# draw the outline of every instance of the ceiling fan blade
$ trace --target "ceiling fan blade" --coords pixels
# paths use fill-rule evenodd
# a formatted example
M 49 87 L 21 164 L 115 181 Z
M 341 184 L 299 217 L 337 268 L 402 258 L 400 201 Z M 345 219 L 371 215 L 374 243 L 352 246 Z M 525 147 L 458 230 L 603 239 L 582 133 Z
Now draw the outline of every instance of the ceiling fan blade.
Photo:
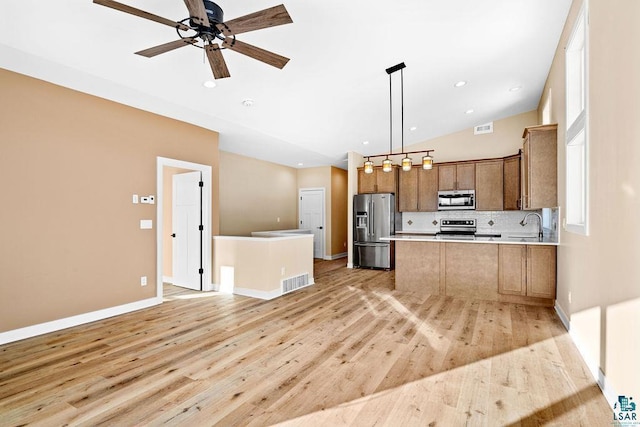
M 223 47 L 227 48 L 250 57 L 256 59 L 265 63 L 281 69 L 286 65 L 289 60 L 290 59 L 274 53 L 240 41 L 238 40 L 231 40 L 228 38 L 223 41 Z
M 139 51 L 134 53 L 136 54 L 150 58 L 155 56 L 178 48 L 196 43 L 198 39 L 192 38 L 185 38 L 163 44 Z
M 218 79 L 230 77 L 230 73 L 229 72 L 221 50 L 218 44 L 214 43 L 206 46 L 205 50 L 215 79 Z
M 196 23 L 201 26 L 210 27 L 210 23 L 202 0 L 183 0 L 189 12 L 191 19 Z
M 93 3 L 104 6 L 150 20 L 167 25 L 173 28 L 179 28 L 180 30 L 187 31 L 191 29 L 188 26 L 162 17 L 112 0 L 93 0 Z
M 277 26 L 293 22 L 284 5 L 279 5 L 267 9 L 243 16 L 217 25 L 217 28 L 226 35 L 239 34 L 260 29 Z

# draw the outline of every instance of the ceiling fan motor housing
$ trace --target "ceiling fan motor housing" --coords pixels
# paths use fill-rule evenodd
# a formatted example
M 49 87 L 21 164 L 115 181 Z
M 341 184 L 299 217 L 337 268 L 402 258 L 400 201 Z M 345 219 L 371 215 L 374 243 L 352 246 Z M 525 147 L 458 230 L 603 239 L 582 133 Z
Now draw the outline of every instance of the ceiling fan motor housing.
M 211 1 L 207 0 L 203 0 L 207 16 L 212 26 L 216 24 L 220 24 L 224 22 L 223 15 L 223 11 L 218 5 Z

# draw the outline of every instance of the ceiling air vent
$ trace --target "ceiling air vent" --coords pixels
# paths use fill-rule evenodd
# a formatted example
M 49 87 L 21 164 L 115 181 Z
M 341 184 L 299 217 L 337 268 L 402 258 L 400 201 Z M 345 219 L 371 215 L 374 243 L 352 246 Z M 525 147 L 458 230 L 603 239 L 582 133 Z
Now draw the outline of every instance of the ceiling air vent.
M 493 133 L 493 122 L 489 122 L 491 123 L 482 124 L 482 125 L 475 126 L 474 131 L 474 135 Z

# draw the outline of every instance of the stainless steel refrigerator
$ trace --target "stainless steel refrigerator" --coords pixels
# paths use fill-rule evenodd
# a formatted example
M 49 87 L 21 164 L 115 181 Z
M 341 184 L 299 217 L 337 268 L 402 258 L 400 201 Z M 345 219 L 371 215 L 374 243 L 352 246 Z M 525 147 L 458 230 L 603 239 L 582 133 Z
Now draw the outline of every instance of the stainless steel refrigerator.
M 354 195 L 353 212 L 353 236 L 354 240 L 353 261 L 354 267 L 361 267 L 387 269 L 394 269 L 394 242 L 380 240 L 380 238 L 392 235 L 400 225 L 400 214 L 396 212 L 395 196 L 391 193 L 379 193 L 375 194 Z

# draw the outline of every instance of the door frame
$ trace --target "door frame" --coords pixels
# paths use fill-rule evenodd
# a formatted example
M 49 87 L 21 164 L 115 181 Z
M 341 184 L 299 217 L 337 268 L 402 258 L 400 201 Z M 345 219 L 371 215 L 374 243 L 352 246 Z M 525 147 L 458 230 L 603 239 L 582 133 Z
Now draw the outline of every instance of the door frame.
M 157 195 L 156 218 L 157 216 L 156 233 L 156 252 L 157 256 L 156 263 L 157 268 L 156 275 L 157 279 L 156 284 L 156 294 L 160 299 L 163 294 L 163 227 L 164 223 L 163 212 L 164 199 L 163 194 L 164 189 L 163 174 L 164 167 L 172 167 L 201 172 L 204 185 L 202 193 L 203 246 L 202 247 L 203 271 L 203 291 L 208 291 L 213 290 L 211 275 L 211 248 L 212 244 L 211 233 L 211 205 L 212 166 L 157 156 L 157 176 L 156 181 Z
M 321 255 L 321 259 L 327 259 L 326 250 L 326 234 L 327 230 L 326 223 L 326 189 L 323 187 L 314 187 L 310 188 L 299 188 L 298 207 L 298 226 L 299 228 L 302 221 L 301 209 L 302 201 L 302 193 L 306 191 L 320 191 L 322 194 L 322 224 Z

